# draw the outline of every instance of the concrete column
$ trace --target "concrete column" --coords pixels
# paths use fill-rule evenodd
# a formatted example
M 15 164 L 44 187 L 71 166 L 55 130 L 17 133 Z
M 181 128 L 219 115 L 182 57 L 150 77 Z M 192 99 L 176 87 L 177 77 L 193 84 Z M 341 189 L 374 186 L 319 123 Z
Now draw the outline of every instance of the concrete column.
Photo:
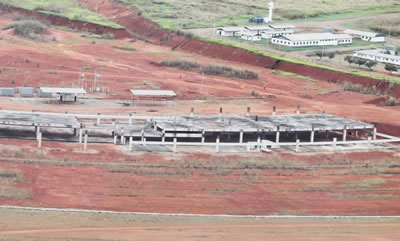
M 41 129 L 40 122 L 37 126 L 36 131 L 36 138 L 37 140 L 40 132 L 41 134 Z
M 162 137 L 161 140 L 163 144 L 165 141 L 165 130 L 163 130 L 162 133 Z
M 216 152 L 219 153 L 220 151 L 220 146 L 219 148 L 220 140 L 220 134 L 217 135 L 216 144 Z
M 79 142 L 81 145 L 82 141 L 83 131 L 81 128 L 79 131 Z
M 117 135 L 114 135 L 114 144 L 117 144 Z
M 153 122 L 154 127 L 153 125 L 154 132 L 155 131 L 157 131 L 157 122 Z
M 112 124 L 114 128 L 116 125 L 116 120 L 114 119 L 112 119 Z
M 129 151 L 132 151 L 133 143 L 133 138 L 131 135 L 129 138 Z
M 174 137 L 173 142 L 173 152 L 176 153 L 177 151 L 177 139 L 178 138 Z
M 359 137 L 359 133 L 357 129 L 355 132 L 355 137 Z
M 88 136 L 88 131 L 85 131 L 84 144 L 84 152 L 88 151 L 87 150 L 87 146 Z
M 193 117 L 194 115 L 194 108 L 192 106 L 190 116 Z
M 312 144 L 314 141 L 315 133 L 314 128 L 313 128 L 311 132 L 311 136 L 310 141 Z
M 300 113 L 300 105 L 297 105 L 296 114 L 299 115 Z
M 273 110 L 272 115 L 275 116 L 276 114 L 276 106 L 273 106 Z
M 130 112 L 129 116 L 129 120 L 128 124 L 131 125 L 132 125 L 132 115 Z
M 249 117 L 250 115 L 251 108 L 249 107 L 247 107 L 247 112 L 246 116 Z
M 279 143 L 280 135 L 279 129 L 280 129 L 278 125 L 276 135 L 276 143 L 278 144 Z
M 373 131 L 373 140 L 376 140 L 377 138 L 377 128 L 374 128 Z
M 257 143 L 257 151 L 261 151 L 261 138 L 260 134 L 258 134 Z
M 205 143 L 205 130 L 203 130 L 202 133 L 202 138 L 201 142 L 204 143 Z
M 342 138 L 344 142 L 347 140 L 347 128 L 345 125 L 343 132 L 343 137 Z
M 102 113 L 98 113 L 97 122 L 96 124 L 99 125 L 101 124 L 101 116 L 100 118 L 101 114 Z
M 368 139 L 368 149 L 372 148 L 371 147 L 371 143 L 372 137 L 369 136 Z
M 221 107 L 220 106 L 220 111 L 219 116 L 222 117 L 223 112 L 223 108 Z
M 120 141 L 123 146 L 125 143 L 125 137 L 126 136 L 122 135 Z
M 38 144 L 38 148 L 41 148 L 42 146 L 42 134 L 40 131 L 37 136 Z
M 143 140 L 143 144 L 145 147 L 147 139 L 145 137 Z
M 141 133 L 141 140 L 143 143 L 144 137 L 144 130 L 142 130 Z
M 296 141 L 296 152 L 297 154 L 300 150 L 300 141 L 298 138 Z
M 337 146 L 337 138 L 335 138 L 337 137 L 333 138 L 333 142 L 334 150 L 336 150 Z
M 243 138 L 244 134 L 242 129 L 240 132 L 239 143 L 243 143 Z

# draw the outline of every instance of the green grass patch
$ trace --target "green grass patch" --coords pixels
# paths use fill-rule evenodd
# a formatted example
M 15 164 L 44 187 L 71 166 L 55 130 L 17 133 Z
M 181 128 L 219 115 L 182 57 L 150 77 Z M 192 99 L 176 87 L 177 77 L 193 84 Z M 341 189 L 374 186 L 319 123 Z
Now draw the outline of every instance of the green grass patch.
M 64 17 L 70 20 L 76 20 L 96 24 L 117 29 L 125 29 L 122 26 L 112 22 L 103 16 L 95 13 L 86 8 L 87 7 L 79 3 L 75 0 L 65 0 L 61 1 L 55 0 L 0 0 L 0 3 L 10 5 L 16 7 L 48 14 Z
M 206 0 L 199 1 L 189 0 L 154 0 L 150 1 L 146 0 L 112 0 L 116 2 L 139 9 L 143 16 L 158 24 L 165 29 L 199 28 L 206 27 L 248 24 L 248 18 L 259 16 L 266 17 L 268 14 L 268 6 L 266 1 L 262 0 L 247 1 L 243 0 L 216 1 Z M 312 4 L 307 0 L 300 0 L 296 1 L 281 1 L 275 4 L 274 20 L 277 22 L 289 21 L 293 22 L 306 20 L 321 21 L 340 19 L 346 19 L 367 16 L 371 16 L 400 10 L 400 5 L 397 0 L 390 0 L 372 1 L 364 0 L 356 1 L 334 0 L 315 0 Z

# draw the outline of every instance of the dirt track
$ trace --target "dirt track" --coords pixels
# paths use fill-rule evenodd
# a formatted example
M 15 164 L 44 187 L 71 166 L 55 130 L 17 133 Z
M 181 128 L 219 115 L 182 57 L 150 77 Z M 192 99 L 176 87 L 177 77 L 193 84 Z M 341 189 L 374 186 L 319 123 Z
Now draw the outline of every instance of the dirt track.
M 43 213 L 28 211 L 0 210 L 1 218 L 0 223 L 0 236 L 8 240 L 35 240 L 39 239 L 52 240 L 86 240 L 90 239 L 109 240 L 138 240 L 142 241 L 155 240 L 266 240 L 322 240 L 326 241 L 345 240 L 363 241 L 368 240 L 380 240 L 385 241 L 396 240 L 400 237 L 399 228 L 400 223 L 396 219 L 382 220 L 377 219 L 369 220 L 359 220 L 355 219 L 345 220 L 326 220 L 316 219 L 312 220 L 302 219 L 297 220 L 279 219 L 254 219 L 238 220 L 227 218 L 193 218 L 171 217 L 152 217 L 129 215 L 85 214 L 50 212 Z

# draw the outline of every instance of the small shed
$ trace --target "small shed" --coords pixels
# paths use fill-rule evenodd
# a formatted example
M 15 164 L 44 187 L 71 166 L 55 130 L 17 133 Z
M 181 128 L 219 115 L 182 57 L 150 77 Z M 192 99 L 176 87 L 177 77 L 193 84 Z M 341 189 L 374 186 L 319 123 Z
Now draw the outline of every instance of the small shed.
M 170 90 L 138 90 L 134 89 L 130 90 L 133 96 L 133 101 L 139 101 L 143 102 L 150 101 L 154 104 L 156 100 L 158 102 L 165 101 L 170 101 L 176 98 L 177 95 L 174 91 Z
M 248 41 L 261 41 L 262 37 L 262 35 L 258 33 L 248 32 L 243 32 L 241 38 Z
M 4 96 L 13 97 L 14 95 L 14 88 L 0 88 L 0 96 Z
M 225 37 L 240 36 L 241 34 L 245 29 L 242 27 L 220 27 L 222 28 L 217 28 L 217 35 L 223 36 Z
M 24 97 L 33 97 L 34 95 L 34 88 L 30 87 L 19 87 L 18 90 L 19 96 Z
M 39 87 L 38 90 L 38 97 L 51 97 L 55 95 L 56 99 L 62 102 L 74 102 L 78 101 L 79 96 L 87 94 L 87 92 L 82 88 L 55 88 L 43 87 Z

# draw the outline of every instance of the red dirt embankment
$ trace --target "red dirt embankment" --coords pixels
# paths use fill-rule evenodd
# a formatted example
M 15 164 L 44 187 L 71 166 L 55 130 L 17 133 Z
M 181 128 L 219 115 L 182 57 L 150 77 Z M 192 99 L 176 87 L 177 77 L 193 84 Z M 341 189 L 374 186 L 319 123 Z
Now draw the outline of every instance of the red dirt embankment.
M 22 14 L 26 16 L 31 16 L 40 19 L 49 21 L 52 25 L 61 26 L 66 26 L 72 29 L 76 29 L 81 31 L 85 31 L 96 34 L 105 34 L 109 33 L 114 35 L 118 39 L 128 38 L 132 38 L 131 34 L 125 29 L 118 29 L 97 24 L 76 20 L 71 20 L 65 17 L 48 14 L 44 13 L 36 12 L 25 9 L 15 7 L 6 5 L 0 3 L 0 7 L 10 13 L 18 13 Z
M 359 76 L 338 71 L 284 61 L 278 60 L 271 57 L 265 56 L 239 48 L 212 43 L 190 38 L 179 32 L 164 30 L 157 24 L 143 17 L 137 10 L 132 8 L 128 9 L 123 5 L 110 0 L 105 0 L 100 10 L 102 14 L 125 27 L 137 37 L 152 43 L 171 47 L 173 49 L 179 49 L 187 52 L 191 52 L 210 57 L 242 63 L 262 67 L 280 70 L 306 76 L 317 80 L 333 82 L 333 83 L 350 82 L 362 85 L 366 87 L 375 87 L 383 92 L 395 97 L 400 98 L 400 85 L 395 85 L 372 78 Z M 80 0 L 90 7 L 94 8 L 98 2 L 94 0 Z

